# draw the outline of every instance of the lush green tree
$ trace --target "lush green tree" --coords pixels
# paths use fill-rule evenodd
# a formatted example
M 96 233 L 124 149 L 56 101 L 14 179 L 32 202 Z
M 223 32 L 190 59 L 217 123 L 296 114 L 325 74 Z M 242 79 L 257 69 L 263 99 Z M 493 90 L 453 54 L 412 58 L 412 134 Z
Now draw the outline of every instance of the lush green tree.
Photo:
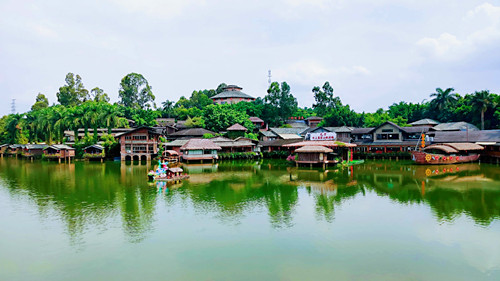
M 68 73 L 65 80 L 66 84 L 59 88 L 59 92 L 57 94 L 58 101 L 61 105 L 66 106 L 73 106 L 78 105 L 90 99 L 89 95 L 88 90 L 86 90 L 79 75 L 75 75 L 72 73 Z
M 391 118 L 391 116 L 387 112 L 380 108 L 374 113 L 366 113 L 364 117 L 364 127 L 375 127 L 380 125 L 388 121 L 392 122 L 400 126 L 404 126 L 407 124 L 407 120 L 402 117 L 403 116 L 398 116 L 395 118 Z
M 91 90 L 91 97 L 93 101 L 98 102 L 102 102 L 109 103 L 110 99 L 107 93 L 104 92 L 104 90 L 98 87 L 96 87 Z
M 212 131 L 216 132 L 225 131 L 229 127 L 237 123 L 242 125 L 251 131 L 254 127 L 252 122 L 249 120 L 249 116 L 244 112 L 236 111 L 230 104 L 214 105 L 216 104 L 205 107 L 203 111 L 203 118 L 205 121 L 205 128 Z
M 192 117 L 194 118 L 188 117 L 188 118 L 185 123 L 185 126 L 189 128 L 203 128 L 205 127 L 205 123 L 203 118 L 198 116 L 199 117 Z
M 357 113 L 353 110 L 351 110 L 349 105 L 342 105 L 341 103 L 329 108 L 323 120 L 319 125 L 324 126 L 331 126 L 335 127 L 342 126 L 350 126 L 357 127 L 363 125 L 363 116 Z
M 44 94 L 39 93 L 36 98 L 35 104 L 31 107 L 31 108 L 32 111 L 36 111 L 41 109 L 46 108 L 49 106 L 49 102 L 47 98 Z
M 394 103 L 389 106 L 388 114 L 392 118 L 402 117 L 403 119 L 407 119 L 409 123 L 420 120 L 426 118 L 433 118 L 428 114 L 428 110 L 429 106 L 428 103 L 407 103 L 403 101 L 398 103 Z
M 152 89 L 149 84 L 147 80 L 140 74 L 134 73 L 130 73 L 121 80 L 119 94 L 120 99 L 120 104 L 126 107 L 134 109 L 147 109 L 155 107 L 154 101 L 155 97 L 152 92 Z
M 174 102 L 169 100 L 166 100 L 166 101 L 162 103 L 163 113 L 163 117 L 171 118 L 174 114 Z
M 333 92 L 333 88 L 327 80 L 322 87 L 315 86 L 312 90 L 316 102 L 313 107 L 318 116 L 325 116 L 327 113 L 329 108 L 338 106 L 342 105 L 339 97 L 334 97 Z
M 28 139 L 25 133 L 27 133 L 25 129 L 25 123 L 24 118 L 25 114 L 10 114 L 5 121 L 5 129 L 8 135 L 7 140 L 6 138 L 7 143 L 16 144 L 24 144 L 28 143 Z
M 219 85 L 215 91 L 217 95 L 218 94 L 224 91 L 224 90 L 227 86 L 227 84 L 226 83 L 223 83 L 219 84 Z
M 452 88 L 448 88 L 444 90 L 440 88 L 436 88 L 436 93 L 432 93 L 430 96 L 435 98 L 430 102 L 430 109 L 433 110 L 436 117 L 435 119 L 445 122 L 449 122 L 452 118 L 451 114 L 452 108 L 456 103 L 460 95 L 453 93 L 454 89 Z
M 272 110 L 276 117 L 278 117 L 280 123 L 282 123 L 290 117 L 297 111 L 298 105 L 296 98 L 290 93 L 290 86 L 286 82 L 282 82 L 281 85 L 276 82 L 272 82 L 267 92 L 268 93 L 264 98 L 265 102 L 272 107 Z
M 485 90 L 481 91 L 477 91 L 473 94 L 471 104 L 474 108 L 480 111 L 481 117 L 481 130 L 484 130 L 485 126 L 484 125 L 485 122 L 484 117 L 486 111 L 490 108 L 496 108 L 498 104 L 495 104 L 495 98 L 489 91 Z

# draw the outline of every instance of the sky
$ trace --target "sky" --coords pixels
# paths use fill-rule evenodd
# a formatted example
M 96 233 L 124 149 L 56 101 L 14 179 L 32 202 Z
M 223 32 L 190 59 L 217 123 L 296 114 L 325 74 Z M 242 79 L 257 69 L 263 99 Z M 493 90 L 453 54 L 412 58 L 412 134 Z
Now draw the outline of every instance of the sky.
M 166 100 L 176 100 L 181 96 L 189 96 L 195 90 L 216 88 L 221 82 L 240 85 L 244 92 L 255 97 L 263 97 L 268 87 L 268 69 L 272 74 L 272 81 L 286 81 L 302 107 L 309 107 L 315 102 L 311 89 L 330 81 L 336 95 L 358 112 L 372 112 L 400 101 L 417 102 L 428 100 L 437 87 L 444 88 L 453 87 L 457 93 L 464 94 L 485 89 L 500 94 L 500 1 L 412 0 L 258 0 L 248 1 L 226 0 L 100 0 L 72 1 L 54 0 L 36 1 L 0 0 L 0 99 L 0 115 L 11 113 L 11 99 L 16 99 L 16 111 L 28 112 L 38 93 L 46 94 L 50 103 L 57 103 L 56 95 L 68 72 L 79 74 L 85 87 L 89 90 L 97 86 L 105 90 L 114 102 L 118 101 L 119 81 L 130 72 L 142 73 L 152 87 L 157 106 Z

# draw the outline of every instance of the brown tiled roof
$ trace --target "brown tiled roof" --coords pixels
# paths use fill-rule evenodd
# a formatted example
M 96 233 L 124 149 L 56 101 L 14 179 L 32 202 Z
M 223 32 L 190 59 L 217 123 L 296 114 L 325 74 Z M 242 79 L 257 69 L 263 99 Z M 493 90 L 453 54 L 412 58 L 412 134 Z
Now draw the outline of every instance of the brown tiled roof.
M 333 150 L 329 148 L 322 146 L 302 146 L 302 147 L 295 150 L 295 152 L 304 153 L 326 153 L 333 152 Z
M 373 127 L 371 128 L 354 128 L 351 132 L 351 134 L 367 134 L 371 132 L 374 128 Z
M 433 144 L 435 145 L 431 145 L 424 148 L 424 150 L 437 149 L 441 150 L 447 153 L 456 153 L 460 152 L 452 147 L 446 145 L 438 144 Z
M 485 149 L 481 146 L 477 144 L 471 143 L 445 143 L 442 145 L 446 145 L 451 147 L 455 149 L 460 151 L 473 150 L 481 150 Z
M 246 130 L 248 129 L 243 126 L 237 123 L 233 125 L 228 128 L 227 127 L 227 131 L 248 131 Z
M 304 120 L 309 120 L 307 121 L 312 120 L 323 120 L 323 118 L 318 116 L 311 116 L 309 117 Z
M 191 129 L 186 129 L 178 131 L 174 133 L 170 134 L 170 136 L 180 137 L 187 136 L 202 136 L 205 134 L 210 134 L 215 135 L 215 132 L 210 131 L 202 128 L 189 128 Z
M 263 120 L 258 117 L 251 117 L 248 119 L 252 122 L 265 122 Z
M 357 146 L 356 144 L 346 143 L 341 142 L 337 141 L 304 141 L 300 142 L 284 145 L 286 147 L 293 147 L 312 146 L 316 146 L 335 147 L 353 147 Z
M 434 135 L 434 142 L 437 143 L 465 142 L 500 142 L 500 130 L 481 130 L 479 131 L 442 131 L 432 132 Z
M 264 141 L 259 142 L 259 145 L 263 147 L 280 147 L 285 145 L 288 144 L 296 143 L 302 141 L 299 139 L 286 139 L 288 140 L 282 139 L 278 139 L 274 140 Z
M 221 147 L 215 144 L 212 140 L 208 139 L 190 139 L 189 141 L 180 148 L 180 150 L 197 150 L 204 149 L 209 150 L 207 149 L 215 150 L 219 150 L 222 148 Z

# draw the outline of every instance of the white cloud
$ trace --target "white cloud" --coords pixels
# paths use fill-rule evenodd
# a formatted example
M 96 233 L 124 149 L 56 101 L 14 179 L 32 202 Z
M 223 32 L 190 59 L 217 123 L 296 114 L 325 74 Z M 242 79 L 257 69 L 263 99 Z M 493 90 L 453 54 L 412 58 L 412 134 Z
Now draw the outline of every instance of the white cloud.
M 50 28 L 44 25 L 40 24 L 34 24 L 32 27 L 33 29 L 36 33 L 38 35 L 45 38 L 57 38 L 58 36 L 57 32 Z
M 483 47 L 497 43 L 500 39 L 500 7 L 494 6 L 488 3 L 484 3 L 467 12 L 461 22 L 457 22 L 457 25 L 470 26 L 475 25 L 479 25 L 476 29 L 460 37 L 449 33 L 442 33 L 438 38 L 426 37 L 418 40 L 416 44 L 423 56 L 445 60 L 458 60 L 473 53 L 480 52 Z
M 433 38 L 427 37 L 419 40 L 416 44 L 420 47 L 424 54 L 437 57 L 446 58 L 452 58 L 456 57 L 456 54 L 462 52 L 463 42 L 457 39 L 457 37 L 451 34 L 447 33 L 443 33 L 437 38 Z
M 111 0 L 112 2 L 130 12 L 140 12 L 150 16 L 161 18 L 171 18 L 179 16 L 188 9 L 188 8 L 205 4 L 205 0 L 143 0 L 139 1 L 135 0 Z
M 302 60 L 276 70 L 275 73 L 275 77 L 279 77 L 279 80 L 295 81 L 300 84 L 309 85 L 315 85 L 319 83 L 322 83 L 326 80 L 338 79 L 340 77 L 360 75 L 369 75 L 370 71 L 364 66 L 352 66 L 328 67 L 314 60 Z

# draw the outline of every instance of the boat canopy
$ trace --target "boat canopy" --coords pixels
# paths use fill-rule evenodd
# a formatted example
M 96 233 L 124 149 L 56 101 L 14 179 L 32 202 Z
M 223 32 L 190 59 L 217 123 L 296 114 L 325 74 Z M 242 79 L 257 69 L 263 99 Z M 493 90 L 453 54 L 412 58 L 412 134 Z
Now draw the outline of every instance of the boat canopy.
M 458 153 L 459 151 L 449 146 L 437 144 L 433 145 L 431 145 L 425 148 L 424 151 L 429 150 L 435 149 L 445 151 L 443 152 L 450 153 Z

